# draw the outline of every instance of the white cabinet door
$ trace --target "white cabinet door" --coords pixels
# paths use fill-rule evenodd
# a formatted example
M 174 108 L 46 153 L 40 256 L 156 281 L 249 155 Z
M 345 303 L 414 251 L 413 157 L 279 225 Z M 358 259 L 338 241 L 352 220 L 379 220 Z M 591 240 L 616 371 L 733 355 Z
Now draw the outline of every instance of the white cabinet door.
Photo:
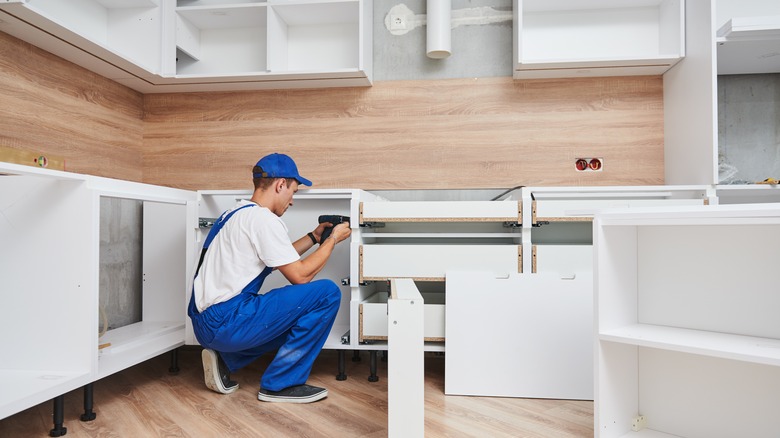
M 580 273 L 574 278 L 563 279 L 554 274 L 527 274 L 498 278 L 490 272 L 447 271 L 446 338 L 446 368 L 445 393 L 449 395 L 479 395 L 538 398 L 593 399 L 592 277 L 590 273 Z

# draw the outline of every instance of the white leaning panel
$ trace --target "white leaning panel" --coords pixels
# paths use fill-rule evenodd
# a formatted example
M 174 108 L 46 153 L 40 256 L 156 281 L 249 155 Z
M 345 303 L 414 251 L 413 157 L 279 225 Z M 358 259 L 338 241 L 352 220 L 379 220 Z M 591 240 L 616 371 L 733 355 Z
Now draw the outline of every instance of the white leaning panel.
M 559 275 L 545 274 L 511 275 L 507 278 L 498 278 L 489 272 L 461 271 L 448 271 L 446 283 L 446 371 L 445 394 L 593 400 L 593 337 L 592 274 L 584 273 L 573 279 L 561 279 Z
M 517 245 L 363 245 L 360 249 L 360 282 L 367 280 L 384 280 L 392 278 L 411 278 L 417 280 L 444 281 L 446 270 L 480 269 L 504 276 L 522 271 L 521 246 Z
M 388 322 L 387 327 L 389 335 L 388 349 L 392 357 L 388 364 L 388 438 L 424 437 L 424 374 L 423 307 L 424 302 L 412 279 L 396 279 L 391 281 L 391 298 L 388 303 Z
M 455 222 L 459 221 L 486 222 L 501 222 L 506 221 L 521 222 L 522 210 L 522 203 L 517 201 L 420 201 L 394 202 L 361 202 L 361 210 L 360 223 L 369 222 L 396 222 L 413 221 L 422 222 L 429 221 L 442 222 L 450 221 Z

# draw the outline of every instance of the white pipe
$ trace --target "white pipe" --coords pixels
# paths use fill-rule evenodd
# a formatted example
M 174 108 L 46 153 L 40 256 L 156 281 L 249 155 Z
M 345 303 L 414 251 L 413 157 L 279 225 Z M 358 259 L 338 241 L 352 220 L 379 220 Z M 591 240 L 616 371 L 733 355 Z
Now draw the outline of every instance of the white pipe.
M 427 57 L 434 59 L 442 59 L 451 56 L 451 0 L 427 0 Z

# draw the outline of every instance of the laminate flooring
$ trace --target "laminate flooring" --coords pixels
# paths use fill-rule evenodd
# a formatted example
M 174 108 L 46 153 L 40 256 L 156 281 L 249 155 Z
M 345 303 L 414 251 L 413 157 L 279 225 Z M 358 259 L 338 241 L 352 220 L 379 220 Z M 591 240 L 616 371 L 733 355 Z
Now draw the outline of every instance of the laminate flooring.
M 267 355 L 246 368 L 234 373 L 232 377 L 240 383 L 239 391 L 229 396 L 210 392 L 204 385 L 199 347 L 186 346 L 179 349 L 179 374 L 169 374 L 170 354 L 159 356 L 94 383 L 94 410 L 98 417 L 92 422 L 80 422 L 79 417 L 83 411 L 83 392 L 80 388 L 65 395 L 65 417 L 66 437 L 353 437 L 387 437 L 387 363 L 379 358 L 377 368 L 378 382 L 369 382 L 369 353 L 363 350 L 360 361 L 353 361 L 351 351 L 346 354 L 347 381 L 336 381 L 337 351 L 324 350 L 317 359 L 308 383 L 329 388 L 329 397 L 319 402 L 304 405 L 265 403 L 256 400 L 259 377 L 273 356 Z M 587 401 L 456 396 L 444 396 L 444 355 L 426 352 L 425 363 L 425 437 L 543 437 L 547 438 L 588 437 L 593 435 L 593 402 Z M 52 427 L 52 402 L 45 402 L 0 421 L 0 438 L 47 437 Z

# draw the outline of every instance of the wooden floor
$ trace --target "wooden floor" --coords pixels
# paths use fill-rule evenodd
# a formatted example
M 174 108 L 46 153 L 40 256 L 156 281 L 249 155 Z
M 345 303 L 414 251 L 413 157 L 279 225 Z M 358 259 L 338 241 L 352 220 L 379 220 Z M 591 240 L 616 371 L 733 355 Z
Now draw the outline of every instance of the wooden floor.
M 232 376 L 240 383 L 240 389 L 232 395 L 222 395 L 207 390 L 204 385 L 199 347 L 181 347 L 179 355 L 180 372 L 176 375 L 169 374 L 170 354 L 163 355 L 96 382 L 94 389 L 96 420 L 83 423 L 78 419 L 83 410 L 83 393 L 80 389 L 65 396 L 65 425 L 68 437 L 223 437 L 387 437 L 387 362 L 378 361 L 379 382 L 369 382 L 369 352 L 363 352 L 361 361 L 353 363 L 351 353 L 347 354 L 347 381 L 336 381 L 337 353 L 331 350 L 323 351 L 317 360 L 308 383 L 329 388 L 329 397 L 319 402 L 306 405 L 263 403 L 256 399 L 259 377 L 271 357 L 264 357 Z M 426 357 L 425 420 L 426 437 L 588 437 L 593 435 L 593 402 L 585 401 L 449 396 L 444 395 L 444 356 L 428 353 Z M 52 402 L 46 402 L 0 421 L 0 437 L 45 437 L 52 427 Z

